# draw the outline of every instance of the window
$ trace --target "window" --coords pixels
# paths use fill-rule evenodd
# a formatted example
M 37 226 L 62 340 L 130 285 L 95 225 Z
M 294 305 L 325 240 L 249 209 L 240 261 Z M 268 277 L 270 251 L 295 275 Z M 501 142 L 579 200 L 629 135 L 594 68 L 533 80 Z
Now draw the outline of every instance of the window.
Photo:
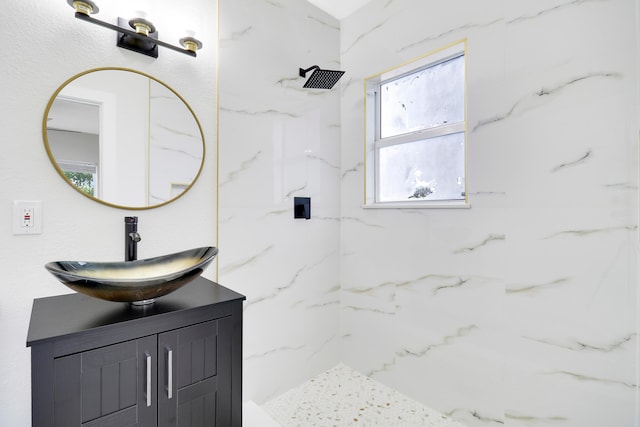
M 466 41 L 461 41 L 405 65 L 366 79 L 366 206 L 383 207 L 422 207 L 450 205 L 455 206 L 467 206 L 466 173 L 466 67 L 465 61 Z
M 97 165 L 90 163 L 86 163 L 70 161 L 58 160 L 58 164 L 67 179 L 77 188 L 81 191 L 91 196 L 98 197 L 97 186 Z

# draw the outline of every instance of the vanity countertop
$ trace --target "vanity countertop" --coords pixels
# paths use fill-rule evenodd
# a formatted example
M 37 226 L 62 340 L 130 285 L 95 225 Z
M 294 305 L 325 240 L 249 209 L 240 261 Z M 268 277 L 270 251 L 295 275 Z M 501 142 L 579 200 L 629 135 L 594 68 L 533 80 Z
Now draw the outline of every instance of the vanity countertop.
M 27 347 L 50 341 L 55 341 L 62 338 L 74 340 L 74 347 L 85 338 L 92 336 L 102 336 L 111 335 L 113 329 L 136 329 L 138 334 L 142 330 L 151 334 L 163 324 L 173 321 L 180 316 L 184 317 L 186 312 L 192 318 L 197 318 L 199 311 L 217 309 L 224 315 L 231 302 L 245 300 L 246 297 L 207 279 L 200 277 L 170 294 L 157 299 L 155 303 L 144 306 L 133 306 L 128 303 L 119 303 L 101 300 L 77 293 L 34 299 L 27 339 Z

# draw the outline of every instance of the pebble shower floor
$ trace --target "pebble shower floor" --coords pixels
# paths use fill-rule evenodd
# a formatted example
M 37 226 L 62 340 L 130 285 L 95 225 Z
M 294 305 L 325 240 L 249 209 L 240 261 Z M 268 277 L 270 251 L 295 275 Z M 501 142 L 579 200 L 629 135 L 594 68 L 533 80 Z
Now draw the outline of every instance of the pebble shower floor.
M 378 427 L 464 427 L 463 425 L 402 395 L 398 392 L 379 383 L 351 369 L 342 363 L 305 383 L 264 404 L 263 408 L 281 427 L 338 427 L 355 426 Z

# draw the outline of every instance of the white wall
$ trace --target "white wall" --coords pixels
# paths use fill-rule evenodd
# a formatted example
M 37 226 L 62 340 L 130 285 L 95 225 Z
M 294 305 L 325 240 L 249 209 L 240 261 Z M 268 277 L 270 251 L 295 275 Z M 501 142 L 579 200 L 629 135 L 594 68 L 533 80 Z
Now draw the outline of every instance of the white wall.
M 160 58 L 154 59 L 116 47 L 114 32 L 74 19 L 72 10 L 64 0 L 50 1 L 25 0 L 3 4 L 3 21 L 0 31 L 3 47 L 0 51 L 0 91 L 2 98 L 0 105 L 0 135 L 3 154 L 0 158 L 0 176 L 2 180 L 0 218 L 0 265 L 3 276 L 3 296 L 0 300 L 0 334 L 3 344 L 0 360 L 0 426 L 30 426 L 30 353 L 25 344 L 32 302 L 34 298 L 71 292 L 46 272 L 43 266 L 46 262 L 60 259 L 123 260 L 123 216 L 134 214 L 140 217 L 139 230 L 142 236 L 138 254 L 142 258 L 194 247 L 216 244 L 216 84 L 217 2 L 208 0 L 190 0 L 184 7 L 192 6 L 200 9 L 204 47 L 195 58 L 160 48 Z M 48 159 L 42 139 L 42 116 L 51 95 L 68 78 L 84 70 L 104 66 L 128 67 L 153 75 L 180 93 L 190 105 L 200 120 L 207 145 L 205 166 L 199 180 L 189 193 L 172 204 L 154 210 L 130 211 L 107 207 L 82 196 L 62 181 Z M 44 213 L 42 235 L 14 236 L 12 232 L 12 206 L 15 199 L 42 200 Z M 172 18 L 172 14 L 155 19 L 164 40 L 178 41 L 170 31 L 171 24 L 162 24 L 163 19 Z M 153 4 L 157 12 L 175 9 L 175 2 L 155 0 Z M 112 2 L 102 2 L 100 18 L 108 20 Z M 203 273 L 208 278 L 215 279 L 215 265 Z
M 227 0 L 220 3 L 220 141 L 219 234 L 220 240 L 219 281 L 248 296 L 244 312 L 244 397 L 260 403 L 335 365 L 338 361 L 339 283 L 338 278 L 340 147 L 339 88 L 331 91 L 302 89 L 305 79 L 298 77 L 298 69 L 318 65 L 324 68 L 339 69 L 339 25 L 336 20 L 304 1 L 294 0 L 267 2 L 252 0 Z M 311 220 L 293 219 L 294 196 L 311 197 Z
M 637 401 L 638 341 L 638 208 L 638 136 L 636 2 L 630 0 L 514 2 L 510 0 L 471 1 L 376 0 L 341 22 L 341 62 L 350 79 L 342 94 L 341 279 L 341 361 L 471 426 L 509 426 L 566 425 L 586 427 L 638 425 Z M 468 39 L 468 145 L 470 210 L 363 210 L 363 79 L 463 38 Z

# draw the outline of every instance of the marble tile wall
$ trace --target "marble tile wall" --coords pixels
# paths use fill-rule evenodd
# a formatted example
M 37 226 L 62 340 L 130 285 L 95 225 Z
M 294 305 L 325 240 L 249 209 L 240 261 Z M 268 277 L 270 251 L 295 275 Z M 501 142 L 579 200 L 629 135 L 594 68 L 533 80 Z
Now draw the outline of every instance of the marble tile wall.
M 470 426 L 505 425 L 511 427 L 558 425 L 589 427 L 638 425 L 638 209 L 638 116 L 637 19 L 636 2 L 629 0 L 457 1 L 408 0 L 375 0 L 341 22 L 341 61 L 349 79 L 342 86 L 341 264 L 341 361 L 350 366 Z M 466 37 L 468 44 L 468 167 L 471 210 L 363 210 L 363 79 Z
M 202 140 L 201 126 L 182 100 L 172 94 L 169 89 L 150 79 L 149 88 L 150 92 L 149 109 L 149 132 L 150 136 L 149 155 L 151 159 L 149 169 L 149 197 L 153 205 L 165 202 L 180 195 L 194 180 L 203 166 L 202 162 L 204 146 Z
M 339 275 L 340 105 L 339 91 L 302 89 L 305 79 L 298 76 L 298 69 L 318 65 L 324 68 L 339 69 L 339 22 L 305 1 L 293 0 L 266 1 L 252 0 L 224 0 L 220 2 L 219 135 L 219 282 L 247 296 L 244 313 L 244 396 L 260 404 L 338 363 L 339 327 Z M 311 220 L 293 219 L 293 201 L 295 196 L 311 197 Z

